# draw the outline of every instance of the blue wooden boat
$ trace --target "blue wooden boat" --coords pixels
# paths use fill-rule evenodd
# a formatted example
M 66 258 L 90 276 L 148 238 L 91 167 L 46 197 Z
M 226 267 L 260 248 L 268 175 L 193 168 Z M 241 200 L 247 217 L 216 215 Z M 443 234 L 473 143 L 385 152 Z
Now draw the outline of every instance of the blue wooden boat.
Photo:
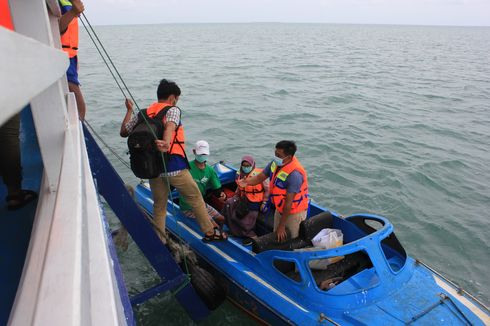
M 241 239 L 232 237 L 226 242 L 205 243 L 201 241 L 202 235 L 196 222 L 183 216 L 178 209 L 178 193 L 173 191 L 168 203 L 167 228 L 171 235 L 185 241 L 226 285 L 229 300 L 262 323 L 269 324 L 326 325 L 403 325 L 407 324 L 426 325 L 490 325 L 490 311 L 481 302 L 423 263 L 408 256 L 395 235 L 393 225 L 385 217 L 369 214 L 358 214 L 345 217 L 311 202 L 307 220 L 302 223 L 299 237 L 277 245 L 272 235 L 272 215 L 259 217 L 257 224 L 259 239 L 249 246 L 242 245 Z M 339 229 L 343 232 L 344 244 L 339 247 L 323 250 L 304 250 L 305 246 L 311 245 L 311 237 L 324 227 Z M 214 167 L 225 188 L 234 189 L 236 170 L 232 167 L 218 162 Z M 148 184 L 143 182 L 136 189 L 136 199 L 148 213 L 152 214 L 152 199 Z M 332 259 L 325 269 L 317 270 L 312 268 L 313 264 L 323 263 L 328 259 Z

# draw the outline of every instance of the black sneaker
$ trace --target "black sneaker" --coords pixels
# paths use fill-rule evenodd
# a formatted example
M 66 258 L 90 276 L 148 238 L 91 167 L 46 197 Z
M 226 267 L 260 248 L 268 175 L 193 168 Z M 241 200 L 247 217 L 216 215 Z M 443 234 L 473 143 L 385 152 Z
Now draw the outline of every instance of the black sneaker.
M 253 241 L 252 243 L 252 238 L 246 237 L 248 238 L 246 238 L 242 241 L 242 245 L 247 246 L 252 245 Z

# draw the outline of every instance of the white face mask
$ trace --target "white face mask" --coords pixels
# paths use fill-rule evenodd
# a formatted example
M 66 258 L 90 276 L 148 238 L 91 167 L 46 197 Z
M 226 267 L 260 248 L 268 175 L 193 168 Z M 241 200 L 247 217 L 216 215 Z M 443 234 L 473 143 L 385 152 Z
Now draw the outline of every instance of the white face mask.
M 241 167 L 243 172 L 246 174 L 250 173 L 252 170 L 252 166 L 243 166 Z
M 207 155 L 201 155 L 195 154 L 195 158 L 197 162 L 202 163 L 206 162 L 207 160 Z
M 273 160 L 276 164 L 278 166 L 282 166 L 283 164 L 283 160 L 285 160 L 276 156 L 274 156 Z

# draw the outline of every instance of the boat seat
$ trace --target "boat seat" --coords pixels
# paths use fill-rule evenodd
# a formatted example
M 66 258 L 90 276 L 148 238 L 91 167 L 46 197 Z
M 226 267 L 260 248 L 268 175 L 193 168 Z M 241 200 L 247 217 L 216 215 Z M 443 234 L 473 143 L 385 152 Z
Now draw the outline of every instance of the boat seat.
M 268 250 L 282 250 L 291 251 L 293 250 L 312 246 L 311 239 L 323 229 L 333 227 L 333 218 L 330 212 L 323 212 L 307 219 L 300 224 L 299 235 L 297 238 L 289 239 L 284 242 L 277 242 L 276 237 L 274 233 L 268 233 L 255 239 L 252 239 L 252 252 L 259 253 Z M 269 219 L 273 222 L 273 218 L 269 217 Z
M 252 239 L 252 252 L 258 253 L 269 250 L 281 250 L 292 251 L 292 250 L 306 247 L 311 246 L 311 241 L 306 241 L 299 237 L 292 239 L 287 240 L 283 242 L 277 242 L 277 236 L 273 233 L 268 233 L 268 234 Z M 288 237 L 289 238 L 289 233 L 287 229 Z
M 300 223 L 299 236 L 300 237 L 305 240 L 310 241 L 323 229 L 328 228 L 333 228 L 333 216 L 329 211 L 325 211 L 309 218 Z

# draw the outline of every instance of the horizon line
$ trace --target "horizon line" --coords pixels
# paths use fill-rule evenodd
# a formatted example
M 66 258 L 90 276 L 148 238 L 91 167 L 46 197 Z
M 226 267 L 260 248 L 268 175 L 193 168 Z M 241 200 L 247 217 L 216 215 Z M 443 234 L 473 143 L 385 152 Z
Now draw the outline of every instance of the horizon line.
M 342 22 L 338 23 L 330 22 L 281 22 L 271 21 L 229 22 L 222 22 L 216 21 L 218 22 L 166 22 L 144 23 L 125 23 L 99 24 L 97 23 L 92 25 L 97 26 L 115 26 L 154 25 L 167 25 L 190 24 L 311 24 L 334 25 L 359 25 L 382 26 L 395 26 L 418 27 L 490 27 L 490 25 L 459 25 L 437 24 L 423 24 L 401 23 L 362 23 Z

